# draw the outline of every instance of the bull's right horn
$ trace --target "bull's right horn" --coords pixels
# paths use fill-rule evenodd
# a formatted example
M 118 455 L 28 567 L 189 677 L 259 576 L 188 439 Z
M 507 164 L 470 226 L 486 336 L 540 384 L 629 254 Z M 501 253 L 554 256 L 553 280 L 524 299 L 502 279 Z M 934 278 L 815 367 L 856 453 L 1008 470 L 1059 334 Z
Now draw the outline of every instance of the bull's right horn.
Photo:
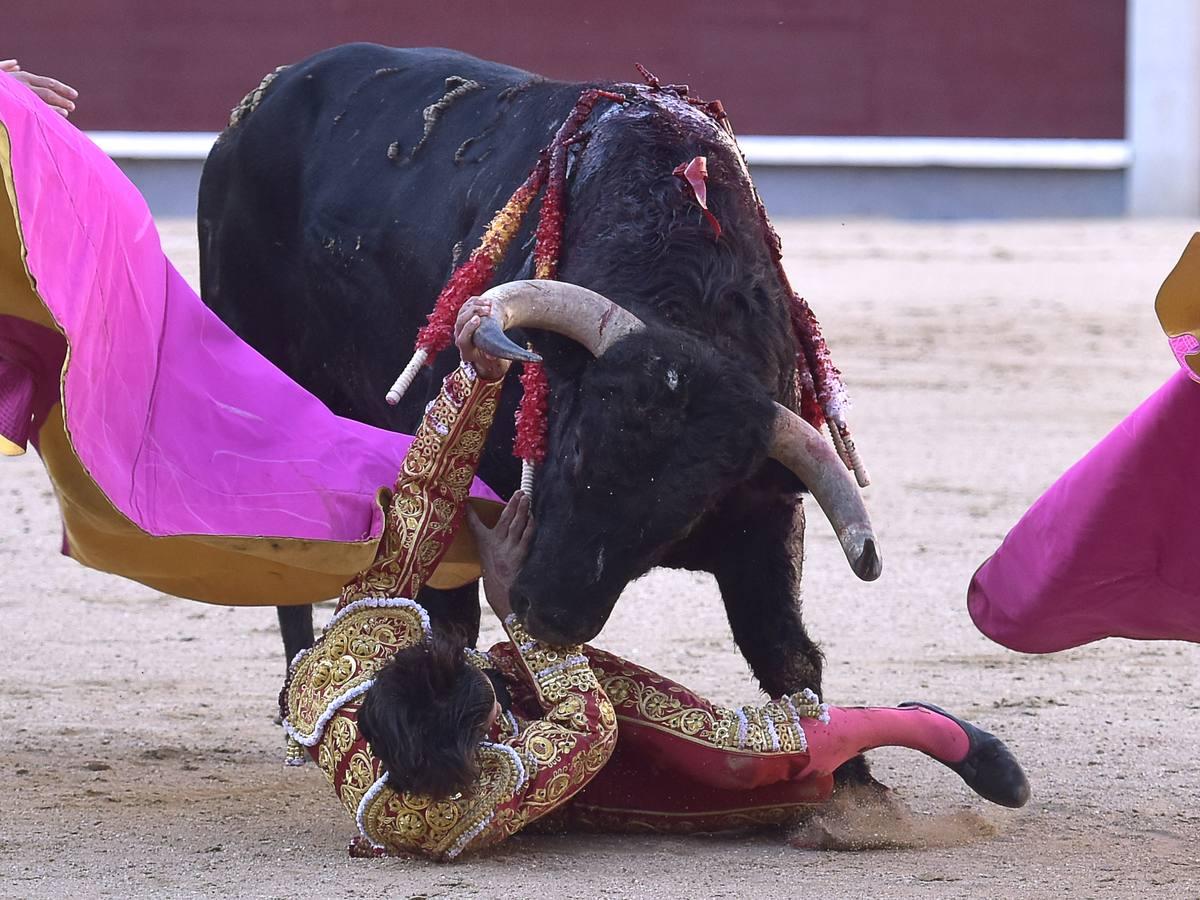
M 580 286 L 552 280 L 521 280 L 498 285 L 483 293 L 480 298 L 492 302 L 493 314 L 482 321 L 474 336 L 475 346 L 494 356 L 517 361 L 539 361 L 539 357 L 521 348 L 503 333 L 509 328 L 528 327 L 552 331 L 572 339 L 584 346 L 597 358 L 618 340 L 645 327 L 637 316 L 603 296 Z
M 805 483 L 831 523 L 853 571 L 861 580 L 872 581 L 880 576 L 882 564 L 877 542 L 860 493 L 833 449 L 811 425 L 794 412 L 776 403 L 776 415 L 769 455 L 786 466 Z

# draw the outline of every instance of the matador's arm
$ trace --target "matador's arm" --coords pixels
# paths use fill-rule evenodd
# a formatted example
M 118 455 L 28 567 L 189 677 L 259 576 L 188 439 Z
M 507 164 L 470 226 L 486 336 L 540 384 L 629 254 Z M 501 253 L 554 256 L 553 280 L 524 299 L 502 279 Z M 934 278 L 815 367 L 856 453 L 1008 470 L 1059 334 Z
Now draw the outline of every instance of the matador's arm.
M 445 377 L 438 397 L 429 405 L 405 458 L 392 495 L 384 498 L 385 522 L 375 562 L 344 586 L 338 609 L 363 597 L 415 597 L 452 542 L 496 408 L 503 379 L 491 382 L 481 379 L 469 363 L 464 363 Z

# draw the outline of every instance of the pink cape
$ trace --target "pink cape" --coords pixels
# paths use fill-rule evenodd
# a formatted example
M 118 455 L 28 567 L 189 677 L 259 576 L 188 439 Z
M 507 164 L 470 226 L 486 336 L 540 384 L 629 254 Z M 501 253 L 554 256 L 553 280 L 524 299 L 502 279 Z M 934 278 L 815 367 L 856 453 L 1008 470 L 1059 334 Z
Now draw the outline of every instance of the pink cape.
M 357 545 L 353 555 L 322 548 L 323 570 L 333 585 L 348 561 L 368 560 L 383 525 L 376 491 L 392 482 L 412 438 L 339 418 L 240 340 L 207 308 L 165 257 L 150 213 L 141 195 L 97 146 L 13 79 L 0 75 L 0 208 L 0 244 L 0 428 L 12 452 L 30 429 L 63 502 L 69 552 L 86 563 L 199 599 L 236 603 L 310 602 L 321 597 L 303 589 L 304 567 L 291 558 L 274 560 L 292 578 L 271 596 L 249 596 L 226 583 L 206 586 L 184 544 L 158 562 L 122 564 L 121 555 L 100 541 L 82 548 L 102 504 L 98 501 L 74 523 L 67 517 L 68 500 L 97 488 L 110 508 L 141 537 L 187 536 L 226 555 L 221 560 L 272 558 L 267 539 L 297 540 L 296 552 L 310 552 L 317 542 Z M 495 501 L 497 495 L 477 479 L 471 495 Z M 80 467 L 90 484 L 80 487 L 72 466 Z M 47 426 L 65 434 L 67 447 L 46 431 Z
M 1000 548 L 977 572 L 968 590 L 968 608 L 975 623 L 986 636 L 1014 650 L 1033 653 L 1053 652 L 1108 637 L 1200 641 L 1200 479 L 1196 470 L 1200 441 L 1200 387 L 1181 370 L 1048 489 L 1007 536 Z

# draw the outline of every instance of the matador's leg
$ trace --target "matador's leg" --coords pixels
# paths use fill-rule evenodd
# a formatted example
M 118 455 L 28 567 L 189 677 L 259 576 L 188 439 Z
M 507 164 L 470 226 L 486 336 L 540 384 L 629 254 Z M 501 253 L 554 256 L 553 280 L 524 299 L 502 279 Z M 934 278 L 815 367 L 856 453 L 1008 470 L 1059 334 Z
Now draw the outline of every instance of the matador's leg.
M 618 830 L 643 829 L 677 832 L 722 830 L 795 821 L 808 809 L 827 800 L 832 790 L 834 769 L 862 752 L 882 746 L 903 746 L 923 752 L 947 765 L 985 798 L 1004 805 L 1021 806 L 1028 797 L 1028 785 L 1018 763 L 997 738 L 934 707 L 846 708 L 820 706 L 810 694 L 790 695 L 758 707 L 727 709 L 715 706 L 677 683 L 612 655 L 588 649 L 589 662 L 618 714 L 618 748 L 607 766 L 573 802 L 569 818 L 573 825 Z

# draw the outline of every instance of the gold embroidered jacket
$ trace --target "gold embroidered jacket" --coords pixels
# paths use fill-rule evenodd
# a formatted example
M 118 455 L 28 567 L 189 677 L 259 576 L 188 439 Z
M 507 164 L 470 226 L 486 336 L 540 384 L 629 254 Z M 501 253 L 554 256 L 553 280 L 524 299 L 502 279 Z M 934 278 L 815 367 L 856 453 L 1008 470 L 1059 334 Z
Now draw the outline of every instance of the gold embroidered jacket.
M 387 510 L 385 532 L 376 562 L 346 586 L 337 612 L 316 646 L 294 660 L 283 696 L 287 734 L 309 750 L 358 825 L 362 844 L 379 853 L 416 853 L 447 861 L 467 850 L 494 844 L 568 801 L 605 765 L 616 743 L 616 716 L 579 647 L 553 648 L 532 640 L 514 619 L 505 624 L 545 716 L 524 724 L 507 717 L 478 749 L 480 775 L 474 787 L 446 801 L 392 790 L 356 724 L 360 697 L 372 686 L 374 675 L 397 651 L 423 640 L 430 632 L 427 613 L 412 600 L 452 540 L 496 406 L 500 384 L 479 381 L 468 365 L 448 375 L 439 396 L 429 407 L 407 455 Z

